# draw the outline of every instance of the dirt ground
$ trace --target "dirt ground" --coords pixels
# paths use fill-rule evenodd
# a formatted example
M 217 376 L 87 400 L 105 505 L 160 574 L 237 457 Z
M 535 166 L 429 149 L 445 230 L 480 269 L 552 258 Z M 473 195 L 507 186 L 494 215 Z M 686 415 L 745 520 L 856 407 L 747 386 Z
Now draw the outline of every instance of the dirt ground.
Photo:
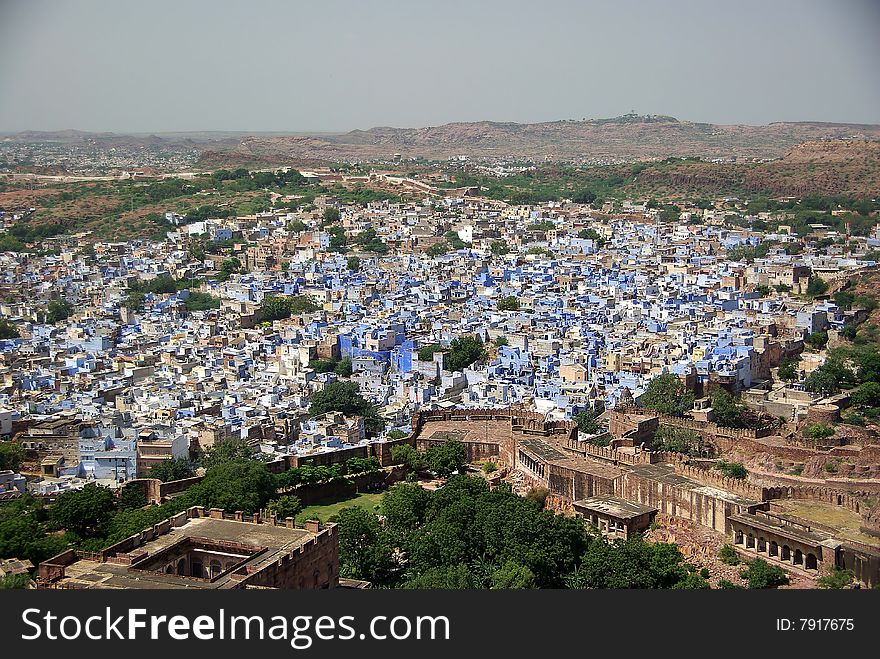
M 697 526 L 685 520 L 675 519 L 665 515 L 657 515 L 655 527 L 644 535 L 647 540 L 657 542 L 669 542 L 677 544 L 682 552 L 686 561 L 694 565 L 699 569 L 707 568 L 710 575 L 708 581 L 713 588 L 717 588 L 720 580 L 725 579 L 737 585 L 747 587 L 747 583 L 739 575 L 744 568 L 743 564 L 732 566 L 723 563 L 719 558 L 720 548 L 730 540 L 721 535 Z M 789 584 L 781 588 L 787 589 L 809 589 L 817 587 L 814 579 L 787 571 L 790 580 Z

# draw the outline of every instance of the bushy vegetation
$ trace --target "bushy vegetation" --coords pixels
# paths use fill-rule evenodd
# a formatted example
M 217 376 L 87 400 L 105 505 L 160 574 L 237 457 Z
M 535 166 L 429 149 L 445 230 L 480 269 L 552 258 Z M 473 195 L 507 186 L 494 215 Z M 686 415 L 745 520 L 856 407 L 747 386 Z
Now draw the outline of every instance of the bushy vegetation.
M 263 299 L 260 309 L 264 321 L 270 321 L 281 320 L 289 318 L 293 315 L 298 315 L 318 311 L 321 307 L 317 304 L 309 297 L 304 295 L 296 296 L 281 296 L 267 295 Z
M 374 405 L 368 401 L 360 394 L 358 385 L 354 382 L 334 382 L 329 384 L 312 396 L 309 414 L 315 416 L 334 411 L 350 416 L 356 415 L 364 417 L 365 428 L 368 434 L 378 434 L 384 427 L 384 421 L 379 417 Z
M 724 477 L 742 480 L 746 478 L 748 474 L 748 471 L 742 463 L 721 461 L 717 463 L 715 468 L 721 472 Z
M 688 429 L 665 425 L 660 425 L 654 434 L 648 447 L 652 450 L 657 451 L 681 453 L 693 457 L 702 457 L 706 452 L 706 446 L 700 434 Z
M 336 521 L 339 527 L 341 575 L 371 580 L 376 586 L 408 588 L 519 588 L 544 587 L 601 588 L 638 588 L 707 587 L 705 580 L 688 572 L 675 545 L 647 543 L 640 539 L 610 542 L 587 531 L 580 520 L 552 513 L 529 499 L 520 497 L 503 485 L 490 490 L 483 479 L 454 475 L 444 488 L 429 492 L 414 484 L 400 483 L 387 492 L 381 507 L 384 524 L 374 514 L 359 508 L 343 509 Z
M 641 406 L 655 411 L 661 414 L 676 416 L 683 416 L 693 409 L 694 395 L 686 389 L 682 381 L 676 374 L 666 373 L 655 377 L 651 380 L 640 401 Z
M 778 566 L 772 565 L 759 557 L 747 562 L 747 568 L 740 572 L 740 578 L 747 580 L 749 589 L 760 589 L 777 588 L 778 586 L 785 585 L 789 580 L 784 570 Z

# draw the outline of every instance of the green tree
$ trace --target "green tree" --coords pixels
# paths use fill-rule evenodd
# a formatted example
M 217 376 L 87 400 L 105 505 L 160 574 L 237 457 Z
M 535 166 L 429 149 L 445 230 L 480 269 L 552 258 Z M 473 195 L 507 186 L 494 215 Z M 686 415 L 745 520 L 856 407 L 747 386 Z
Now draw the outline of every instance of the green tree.
M 839 383 L 837 378 L 829 371 L 820 367 L 812 372 L 804 381 L 804 387 L 807 391 L 824 395 L 830 395 L 839 392 Z
M 869 381 L 860 385 L 858 389 L 851 394 L 850 400 L 853 405 L 869 408 L 880 407 L 880 383 L 873 381 Z
M 350 377 L 353 371 L 352 368 L 352 361 L 350 357 L 345 357 L 337 363 L 334 368 L 334 372 L 341 377 Z
M 374 456 L 364 458 L 352 457 L 345 463 L 346 472 L 352 474 L 365 473 L 378 471 L 380 467 L 379 459 Z
M 284 520 L 288 518 L 295 518 L 299 512 L 304 508 L 299 498 L 294 495 L 284 495 L 269 501 L 266 505 L 266 512 L 267 516 L 274 516 L 279 520 Z
M 428 468 L 439 476 L 444 477 L 448 477 L 453 473 L 457 471 L 461 471 L 466 461 L 467 452 L 465 446 L 462 442 L 457 440 L 448 439 L 441 444 L 432 446 L 426 451 L 425 458 Z
M 586 410 L 579 413 L 573 419 L 577 425 L 580 432 L 591 435 L 599 433 L 600 428 L 598 418 L 598 414 L 592 410 Z
M 46 322 L 52 324 L 68 319 L 71 315 L 73 311 L 73 306 L 65 300 L 53 300 L 49 302 L 47 307 Z
M 590 240 L 594 242 L 600 247 L 604 245 L 605 241 L 595 229 L 591 228 L 586 228 L 578 231 L 578 238 Z
M 260 308 L 263 320 L 268 321 L 283 320 L 291 317 L 291 312 L 288 298 L 281 296 L 276 296 L 268 295 L 264 297 Z
M 679 377 L 671 373 L 666 373 L 655 377 L 651 380 L 645 392 L 641 398 L 641 405 L 646 408 L 651 409 L 659 413 L 676 416 L 685 416 L 693 407 L 694 395 L 687 390 Z
M 653 435 L 650 445 L 651 449 L 657 451 L 681 453 L 693 457 L 702 457 L 705 450 L 705 443 L 699 434 L 689 429 L 666 425 L 660 425 Z
M 188 460 L 184 458 L 169 458 L 151 467 L 147 474 L 148 477 L 158 479 L 164 482 L 174 481 L 190 477 L 193 473 L 192 468 Z
M 492 574 L 491 581 L 491 587 L 494 589 L 528 589 L 535 588 L 535 575 L 529 568 L 512 560 L 508 560 L 497 570 Z
M 445 368 L 451 371 L 459 371 L 470 366 L 475 362 L 486 359 L 487 353 L 483 342 L 479 337 L 473 336 L 462 336 L 451 341 L 449 353 L 446 355 L 445 364 Z
M 406 589 L 431 589 L 462 590 L 475 589 L 481 587 L 479 579 L 471 573 L 467 565 L 455 565 L 431 568 L 405 582 L 402 587 Z
M 425 523 L 432 497 L 429 491 L 414 483 L 398 483 L 388 490 L 381 503 L 381 511 L 384 517 L 385 528 L 396 546 L 404 546 L 413 532 Z
M 343 508 L 336 518 L 339 542 L 340 576 L 363 579 L 378 583 L 384 583 L 392 566 L 392 549 L 387 540 L 387 535 L 376 515 L 359 507 Z
M 24 589 L 28 587 L 32 580 L 28 573 L 24 573 L 20 574 L 10 574 L 6 575 L 0 579 L 0 590 L 9 589 Z
M 329 384 L 312 396 L 309 414 L 313 417 L 333 411 L 340 412 L 348 416 L 363 416 L 366 430 L 374 434 L 380 432 L 384 426 L 384 422 L 379 418 L 374 405 L 365 399 L 359 392 L 359 386 L 354 382 L 334 382 Z
M 788 583 L 788 578 L 783 569 L 777 566 L 768 563 L 760 558 L 756 558 L 747 563 L 748 567 L 740 573 L 741 578 L 747 580 L 749 589 L 763 589 L 774 588 Z
M 825 424 L 815 424 L 808 426 L 803 433 L 808 437 L 815 440 L 821 440 L 833 436 L 835 433 L 835 429 Z
M 20 498 L 0 504 L 0 558 L 17 558 L 29 560 L 35 565 L 63 551 L 66 547 L 66 542 L 60 537 L 47 534 L 42 522 L 46 514 L 42 502 L 26 493 Z
M 808 283 L 807 294 L 812 297 L 816 297 L 824 294 L 828 288 L 828 284 L 818 275 L 815 274 L 810 276 Z
M 204 311 L 214 309 L 219 309 L 221 306 L 221 300 L 207 293 L 195 292 L 190 292 L 185 302 L 186 309 L 191 312 L 196 311 Z
M 115 508 L 115 501 L 112 491 L 108 488 L 89 483 L 79 490 L 70 490 L 59 495 L 48 511 L 50 519 L 56 527 L 71 531 L 82 537 L 95 537 L 101 535 L 105 529 L 111 515 Z
M 219 508 L 230 512 L 239 511 L 250 514 L 260 511 L 273 496 L 276 490 L 276 480 L 263 463 L 253 460 L 233 460 L 215 465 L 208 469 L 202 481 L 192 486 L 180 497 L 180 505 L 192 506 L 199 505 L 209 508 Z
M 339 221 L 341 216 L 339 209 L 335 207 L 328 206 L 324 209 L 323 214 L 323 221 L 324 225 L 334 223 Z
M 502 241 L 492 241 L 490 244 L 490 250 L 493 255 L 502 256 L 507 254 L 510 250 L 508 244 Z
M 9 470 L 16 472 L 25 459 L 25 451 L 17 441 L 0 441 L 0 471 Z
M 714 415 L 715 423 L 723 427 L 737 428 L 745 425 L 743 421 L 743 412 L 742 408 L 731 394 L 723 389 L 715 389 L 711 394 L 711 403 Z
M 361 259 L 355 256 L 352 256 L 347 259 L 347 267 L 350 271 L 355 273 L 360 271 L 361 267 Z
M 683 558 L 680 551 L 675 545 L 664 543 L 647 543 L 638 536 L 629 539 L 610 542 L 600 537 L 590 543 L 578 569 L 582 580 L 582 587 L 627 589 L 632 588 L 672 588 L 683 582 L 687 582 L 689 573 L 683 564 Z
M 738 554 L 733 546 L 729 544 L 724 544 L 719 553 L 719 557 L 724 564 L 733 566 L 738 565 L 741 561 Z
M 148 504 L 147 499 L 142 488 L 130 485 L 126 485 L 119 489 L 118 502 L 118 508 L 121 510 L 129 510 L 142 508 Z
M 792 360 L 784 359 L 780 364 L 778 371 L 778 375 L 780 379 L 790 382 L 798 379 L 798 372 L 797 365 L 798 363 Z
M 207 469 L 229 462 L 253 459 L 254 455 L 254 449 L 246 440 L 238 439 L 230 439 L 217 442 L 202 452 L 199 463 Z
M 408 472 L 419 472 L 427 466 L 423 455 L 414 447 L 408 444 L 401 444 L 392 447 L 390 452 L 392 460 L 396 464 L 403 464 Z
M 520 302 L 518 298 L 512 295 L 501 298 L 497 301 L 497 309 L 500 311 L 518 311 L 520 308 Z
M 828 340 L 828 335 L 826 331 L 818 331 L 808 335 L 805 340 L 808 343 L 814 348 L 819 349 L 823 347 L 827 344 Z
M 20 334 L 15 325 L 5 318 L 0 318 L 0 340 L 5 340 L 19 338 Z
M 842 290 L 835 293 L 832 298 L 835 304 L 845 310 L 851 309 L 855 297 L 852 293 Z

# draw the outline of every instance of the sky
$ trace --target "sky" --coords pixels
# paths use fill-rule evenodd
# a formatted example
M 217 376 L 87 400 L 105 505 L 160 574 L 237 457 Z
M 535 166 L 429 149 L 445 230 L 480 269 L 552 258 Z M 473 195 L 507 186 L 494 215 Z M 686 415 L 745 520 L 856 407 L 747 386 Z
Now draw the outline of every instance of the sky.
M 72 129 L 121 132 L 222 131 L 273 132 L 344 131 L 378 126 L 417 127 L 478 120 L 527 122 L 614 117 L 631 111 L 720 124 L 763 124 L 776 121 L 880 122 L 880 0 L 607 0 L 238 0 L 0 0 L 0 131 Z

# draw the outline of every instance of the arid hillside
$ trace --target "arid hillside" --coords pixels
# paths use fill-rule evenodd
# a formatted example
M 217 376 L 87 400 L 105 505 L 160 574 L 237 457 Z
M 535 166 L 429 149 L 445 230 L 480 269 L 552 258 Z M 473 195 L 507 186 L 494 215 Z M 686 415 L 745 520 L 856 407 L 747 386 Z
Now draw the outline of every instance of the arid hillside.
M 680 121 L 670 117 L 628 115 L 606 120 L 563 121 L 528 124 L 489 122 L 455 123 L 434 127 L 401 129 L 385 127 L 353 131 L 338 135 L 310 136 L 253 136 L 211 145 L 212 154 L 222 151 L 255 158 L 349 160 L 387 159 L 399 154 L 404 158 L 444 159 L 464 155 L 474 158 L 498 158 L 592 162 L 613 162 L 658 159 L 674 156 L 692 156 L 710 159 L 762 160 L 782 157 L 797 143 L 820 140 L 859 139 L 880 140 L 880 126 L 810 122 L 794 123 L 774 123 L 763 126 L 727 126 Z

